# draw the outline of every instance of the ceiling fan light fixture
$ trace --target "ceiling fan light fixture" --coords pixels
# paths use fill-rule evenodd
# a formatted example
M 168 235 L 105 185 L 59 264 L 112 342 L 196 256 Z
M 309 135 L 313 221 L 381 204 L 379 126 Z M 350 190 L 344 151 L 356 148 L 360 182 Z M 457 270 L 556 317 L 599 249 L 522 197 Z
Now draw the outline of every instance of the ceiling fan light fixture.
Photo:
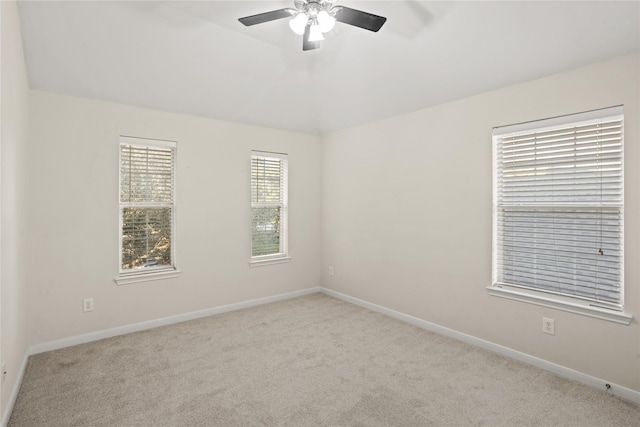
M 336 0 L 293 0 L 294 8 L 285 8 L 243 17 L 237 20 L 247 27 L 272 21 L 289 18 L 289 26 L 294 33 L 302 36 L 303 45 L 302 50 L 307 51 L 319 48 L 324 37 L 323 33 L 331 32 L 337 22 L 350 25 L 370 31 L 377 32 L 387 20 L 387 18 L 370 13 L 344 6 L 332 6 Z
M 336 21 L 337 20 L 326 11 L 323 10 L 318 13 L 317 18 L 318 24 L 322 33 L 326 33 L 330 31 L 334 28 Z
M 308 16 L 303 12 L 296 15 L 293 19 L 289 21 L 289 26 L 293 32 L 299 35 L 303 35 L 305 31 L 305 28 L 308 22 Z
M 317 22 L 313 22 L 310 28 L 308 41 L 319 41 L 324 40 L 324 37 L 322 33 L 320 25 L 317 24 Z

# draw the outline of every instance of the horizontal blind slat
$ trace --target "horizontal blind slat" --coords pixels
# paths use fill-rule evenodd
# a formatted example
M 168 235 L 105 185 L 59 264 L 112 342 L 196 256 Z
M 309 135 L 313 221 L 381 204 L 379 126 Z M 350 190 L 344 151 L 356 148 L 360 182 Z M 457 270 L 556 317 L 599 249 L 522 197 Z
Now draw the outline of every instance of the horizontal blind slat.
M 252 232 L 252 257 L 281 253 L 282 244 L 281 240 L 283 229 L 287 225 L 282 222 L 285 209 L 286 189 L 285 185 L 286 173 L 286 156 L 269 157 L 268 153 L 263 156 L 254 154 L 251 159 L 251 178 L 250 182 L 251 190 Z
M 140 139 L 135 146 L 120 142 L 120 192 L 122 225 L 121 246 L 121 270 L 140 269 L 172 264 L 173 215 L 175 143 L 156 147 L 152 141 L 150 146 L 145 146 Z M 121 141 L 129 140 L 124 137 Z
M 512 135 L 496 135 L 494 139 L 496 146 L 495 180 L 496 202 L 496 231 L 495 264 L 497 281 L 547 291 L 576 296 L 596 301 L 617 303 L 621 300 L 623 219 L 622 212 L 624 192 L 622 180 L 623 119 L 618 116 L 539 130 L 533 129 Z

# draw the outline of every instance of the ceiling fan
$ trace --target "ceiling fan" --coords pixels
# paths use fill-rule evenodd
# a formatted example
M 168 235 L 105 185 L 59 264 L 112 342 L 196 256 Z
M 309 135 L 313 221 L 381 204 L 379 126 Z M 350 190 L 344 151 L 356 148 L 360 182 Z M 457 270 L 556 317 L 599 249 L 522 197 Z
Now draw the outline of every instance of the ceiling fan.
M 372 31 L 377 32 L 386 21 L 385 17 L 380 16 L 343 6 L 334 6 L 335 0 L 294 0 L 294 8 L 286 8 L 240 18 L 239 21 L 246 26 L 250 26 L 284 18 L 293 17 L 289 22 L 290 27 L 297 35 L 303 35 L 303 51 L 320 48 L 320 41 L 324 39 L 323 33 L 331 31 L 335 25 L 336 21 Z

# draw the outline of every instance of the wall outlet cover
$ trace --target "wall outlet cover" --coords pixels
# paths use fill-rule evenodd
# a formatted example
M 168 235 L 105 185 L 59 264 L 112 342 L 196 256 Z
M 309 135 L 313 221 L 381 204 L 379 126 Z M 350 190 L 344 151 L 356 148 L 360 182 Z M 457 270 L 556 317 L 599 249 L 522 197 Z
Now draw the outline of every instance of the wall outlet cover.
M 549 334 L 551 335 L 555 335 L 555 323 L 554 319 L 547 318 L 543 318 L 542 329 L 543 333 Z
M 85 298 L 83 301 L 83 312 L 89 312 L 94 310 L 94 302 L 93 298 Z

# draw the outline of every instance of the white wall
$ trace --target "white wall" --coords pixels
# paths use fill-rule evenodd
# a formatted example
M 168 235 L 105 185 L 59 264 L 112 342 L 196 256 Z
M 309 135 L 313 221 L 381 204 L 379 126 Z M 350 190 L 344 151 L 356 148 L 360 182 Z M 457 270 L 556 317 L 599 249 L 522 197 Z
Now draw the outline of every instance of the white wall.
M 16 4 L 12 1 L 1 1 L 0 5 L 1 21 L 1 103 L 1 121 L 0 166 L 1 195 L 0 224 L 1 239 L 0 256 L 1 343 L 0 358 L 7 366 L 7 375 L 1 389 L 1 410 L 0 414 L 4 414 L 18 379 L 18 374 L 23 363 L 28 345 L 25 320 L 26 310 L 25 290 L 21 265 L 23 244 L 22 233 L 24 229 L 24 171 L 28 124 L 28 84 Z
M 320 279 L 320 137 L 162 112 L 32 90 L 30 103 L 29 187 L 27 191 L 29 214 L 27 277 L 29 285 L 29 327 L 31 343 L 36 344 L 86 333 L 317 286 Z M 177 264 L 182 273 L 180 278 L 118 286 L 113 282 L 118 270 L 118 169 L 119 135 L 124 135 L 177 141 Z M 289 263 L 250 268 L 250 222 L 249 169 L 251 149 L 289 153 L 289 246 L 292 259 Z M 95 312 L 82 313 L 82 298 L 94 297 Z
M 639 94 L 640 56 L 630 56 L 329 135 L 324 138 L 34 91 L 29 94 L 14 2 L 2 2 L 2 244 L 1 248 L 2 356 L 10 370 L 1 394 L 3 412 L 28 345 L 311 287 L 324 286 L 640 391 L 640 256 Z M 491 279 L 491 127 L 616 105 L 625 104 L 626 219 L 626 310 L 635 316 L 630 327 L 489 296 L 486 289 Z M 178 173 L 177 258 L 182 274 L 179 278 L 121 286 L 113 282 L 118 266 L 118 138 L 119 134 L 178 141 Z M 252 149 L 290 153 L 290 263 L 249 268 L 249 156 Z M 556 336 L 540 333 L 542 316 L 556 319 Z M 86 296 L 95 298 L 95 312 L 82 313 L 81 303 Z M 335 266 L 335 276 L 327 276 L 329 264 Z
M 486 340 L 640 391 L 640 302 L 639 237 L 640 193 L 639 100 L 640 60 L 638 54 L 599 64 L 350 129 L 323 137 L 322 168 L 323 286 Z M 492 223 L 492 127 L 590 110 L 624 103 L 625 119 L 625 263 L 626 311 L 635 315 L 632 324 L 627 326 L 519 302 L 489 296 L 486 289 L 491 283 Z M 541 331 L 542 316 L 555 318 L 556 336 L 544 335 Z M 335 276 L 328 276 L 329 265 L 335 266 Z

